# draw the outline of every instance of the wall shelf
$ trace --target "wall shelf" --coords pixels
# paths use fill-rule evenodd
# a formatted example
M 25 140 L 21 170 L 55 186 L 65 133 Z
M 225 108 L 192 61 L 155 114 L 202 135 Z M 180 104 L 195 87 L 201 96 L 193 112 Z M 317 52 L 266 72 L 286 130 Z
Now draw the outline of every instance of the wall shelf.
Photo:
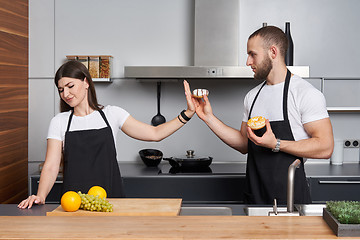
M 360 113 L 360 107 L 327 107 L 328 112 L 339 113 Z
M 92 78 L 92 79 L 94 83 L 97 82 L 102 82 L 107 83 L 112 82 L 112 79 L 110 78 Z

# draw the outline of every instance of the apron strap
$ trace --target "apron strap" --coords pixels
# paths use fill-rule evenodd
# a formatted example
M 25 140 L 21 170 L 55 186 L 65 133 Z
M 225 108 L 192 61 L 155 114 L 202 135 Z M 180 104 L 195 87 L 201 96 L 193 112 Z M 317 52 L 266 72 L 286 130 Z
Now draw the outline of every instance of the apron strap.
M 105 122 L 109 128 L 111 128 L 109 123 L 104 113 L 100 108 L 99 110 L 98 110 L 102 117 Z
M 289 85 L 291 76 L 291 72 L 287 69 L 287 74 L 285 80 L 283 92 L 283 119 L 287 121 L 288 119 L 287 105 L 288 93 Z M 249 113 L 248 119 L 252 118 L 251 117 L 251 114 L 255 103 L 257 99 L 259 94 L 262 89 L 266 84 L 266 81 L 265 81 L 262 86 L 261 86 L 254 99 L 251 106 Z
M 252 118 L 249 116 L 251 116 L 252 110 L 254 106 L 256 100 L 260 92 L 265 85 L 266 85 L 266 81 L 265 81 L 260 88 L 255 97 L 253 101 L 249 112 L 248 119 Z
M 288 69 L 287 72 L 287 74 L 285 80 L 284 88 L 283 93 L 283 117 L 285 121 L 288 121 L 288 113 L 287 109 L 288 93 L 289 85 L 290 83 L 291 73 Z
M 74 111 L 71 111 L 71 113 L 69 117 L 68 124 L 66 132 L 69 132 L 70 127 L 72 118 L 73 116 Z

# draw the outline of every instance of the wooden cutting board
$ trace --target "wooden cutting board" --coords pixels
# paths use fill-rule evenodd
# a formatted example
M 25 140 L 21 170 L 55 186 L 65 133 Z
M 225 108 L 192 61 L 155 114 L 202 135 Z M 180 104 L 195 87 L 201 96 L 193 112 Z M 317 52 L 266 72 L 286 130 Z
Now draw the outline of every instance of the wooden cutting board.
M 48 216 L 177 216 L 180 211 L 182 199 L 151 199 L 119 198 L 106 198 L 113 206 L 113 212 L 94 212 L 82 210 L 78 210 L 74 212 L 67 212 L 62 209 L 61 205 L 54 210 L 45 214 Z

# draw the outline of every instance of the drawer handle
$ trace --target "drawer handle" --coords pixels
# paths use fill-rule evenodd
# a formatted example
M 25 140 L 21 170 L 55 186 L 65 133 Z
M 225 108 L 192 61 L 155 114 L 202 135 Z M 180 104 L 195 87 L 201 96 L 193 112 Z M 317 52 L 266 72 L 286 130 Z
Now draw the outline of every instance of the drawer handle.
M 360 181 L 321 181 L 320 179 L 319 184 L 360 184 Z
M 61 180 L 57 180 L 53 183 L 58 184 L 63 184 L 63 181 Z M 39 185 L 39 180 L 37 182 Z

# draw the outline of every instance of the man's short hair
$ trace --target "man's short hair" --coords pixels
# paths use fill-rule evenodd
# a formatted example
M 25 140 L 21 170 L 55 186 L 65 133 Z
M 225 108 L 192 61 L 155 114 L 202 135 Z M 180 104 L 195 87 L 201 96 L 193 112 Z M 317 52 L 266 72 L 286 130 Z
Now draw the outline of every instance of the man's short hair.
M 288 41 L 287 37 L 283 31 L 279 28 L 274 26 L 267 26 L 261 28 L 257 30 L 249 36 L 249 40 L 254 37 L 256 36 L 260 36 L 263 40 L 264 44 L 263 46 L 265 50 L 268 50 L 272 45 L 276 45 L 279 49 L 282 56 L 285 57 L 287 49 L 288 49 Z

